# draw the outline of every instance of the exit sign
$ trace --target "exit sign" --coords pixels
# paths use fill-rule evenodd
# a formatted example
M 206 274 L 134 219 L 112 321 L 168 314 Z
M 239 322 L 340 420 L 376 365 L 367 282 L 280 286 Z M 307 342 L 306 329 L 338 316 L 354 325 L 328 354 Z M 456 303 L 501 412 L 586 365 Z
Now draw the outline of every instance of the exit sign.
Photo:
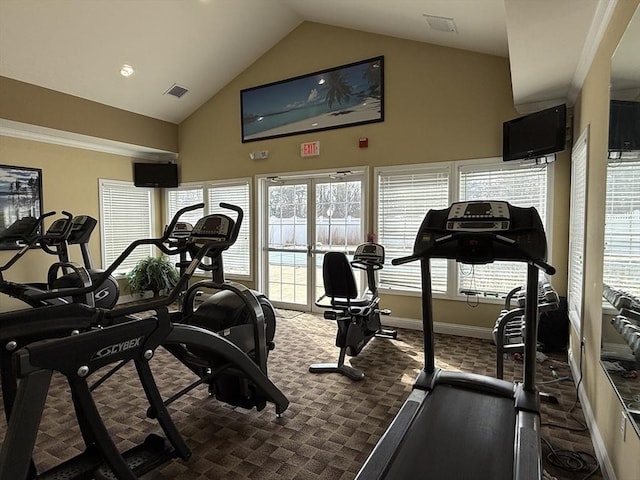
M 301 156 L 304 157 L 318 156 L 320 153 L 320 144 L 319 140 L 314 142 L 307 142 L 301 144 Z

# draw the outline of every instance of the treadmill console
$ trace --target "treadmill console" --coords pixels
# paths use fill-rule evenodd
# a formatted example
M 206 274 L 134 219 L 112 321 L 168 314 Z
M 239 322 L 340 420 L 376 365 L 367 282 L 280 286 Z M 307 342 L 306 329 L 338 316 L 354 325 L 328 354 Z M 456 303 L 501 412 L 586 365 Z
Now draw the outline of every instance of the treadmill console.
M 481 264 L 496 261 L 525 261 L 529 258 L 545 261 L 547 253 L 545 232 L 538 212 L 532 207 L 517 207 L 503 201 L 472 201 L 453 203 L 450 208 L 429 210 L 420 227 L 414 246 L 414 256 L 426 258 L 447 258 L 470 264 Z
M 501 201 L 485 201 L 477 202 L 461 202 L 453 203 L 450 208 L 447 220 L 446 229 L 450 231 L 507 231 L 510 227 L 510 212 L 508 203 Z

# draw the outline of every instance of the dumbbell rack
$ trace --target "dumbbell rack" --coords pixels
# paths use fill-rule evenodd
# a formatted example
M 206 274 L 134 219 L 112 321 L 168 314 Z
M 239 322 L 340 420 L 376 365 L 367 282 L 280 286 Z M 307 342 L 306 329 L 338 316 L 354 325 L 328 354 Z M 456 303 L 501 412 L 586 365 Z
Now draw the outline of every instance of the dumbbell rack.
M 611 321 L 613 327 L 619 333 L 631 350 L 631 356 L 624 360 L 635 364 L 635 369 L 640 369 L 640 298 L 624 291 L 615 289 L 605 285 L 603 291 L 603 295 L 608 302 L 619 312 Z
M 525 323 L 524 319 L 526 290 L 521 286 L 511 290 L 506 297 L 504 306 L 497 319 L 492 333 L 494 342 L 496 346 L 496 377 L 502 380 L 504 372 L 504 359 L 507 355 L 516 353 L 523 354 L 525 345 Z M 559 309 L 560 300 L 557 293 L 548 280 L 541 280 L 538 285 L 538 314 Z

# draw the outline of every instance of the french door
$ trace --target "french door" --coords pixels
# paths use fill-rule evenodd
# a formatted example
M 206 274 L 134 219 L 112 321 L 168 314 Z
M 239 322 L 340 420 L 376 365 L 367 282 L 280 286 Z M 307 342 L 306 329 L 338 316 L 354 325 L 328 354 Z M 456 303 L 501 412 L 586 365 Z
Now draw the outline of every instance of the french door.
M 322 266 L 324 254 L 329 251 L 344 251 L 349 257 L 365 237 L 365 199 L 366 177 L 364 173 L 325 174 L 307 177 L 264 179 L 262 216 L 265 228 L 262 240 L 263 261 L 262 289 L 276 307 L 310 311 L 314 310 L 315 301 L 323 294 Z

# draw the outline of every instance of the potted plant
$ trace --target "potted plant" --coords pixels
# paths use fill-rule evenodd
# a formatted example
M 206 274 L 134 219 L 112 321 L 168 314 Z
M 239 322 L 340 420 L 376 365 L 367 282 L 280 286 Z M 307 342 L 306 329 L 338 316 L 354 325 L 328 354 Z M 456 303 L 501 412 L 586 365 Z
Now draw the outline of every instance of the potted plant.
M 175 287 L 180 277 L 178 270 L 167 257 L 163 256 L 157 257 L 150 256 L 138 261 L 134 267 L 126 276 L 131 293 L 138 293 L 142 294 L 148 290 L 152 290 L 154 298 L 159 296 L 161 290 L 167 290 Z

